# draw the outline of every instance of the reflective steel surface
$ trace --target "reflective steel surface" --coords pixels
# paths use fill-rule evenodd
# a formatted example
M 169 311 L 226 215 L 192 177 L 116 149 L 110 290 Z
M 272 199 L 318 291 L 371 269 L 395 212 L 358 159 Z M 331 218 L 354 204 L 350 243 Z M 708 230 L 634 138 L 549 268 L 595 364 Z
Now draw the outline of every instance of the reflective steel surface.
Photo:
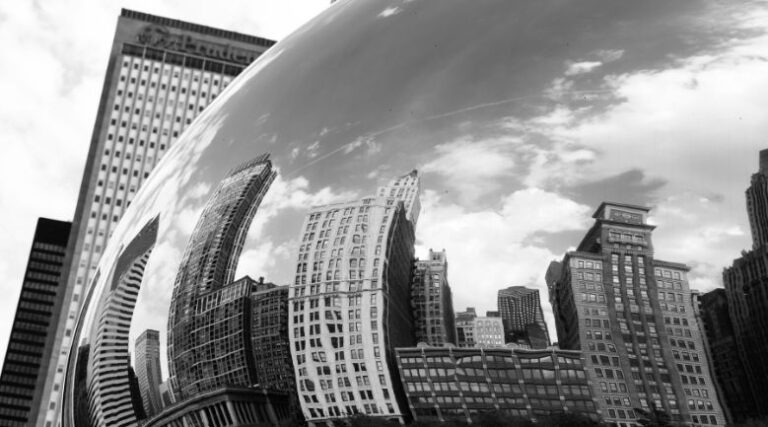
M 651 201 L 644 175 L 602 181 L 637 167 L 654 174 L 654 163 L 673 149 L 660 145 L 657 156 L 640 156 L 629 160 L 611 149 L 613 142 L 588 140 L 573 132 L 579 119 L 588 122 L 625 101 L 620 85 L 634 69 L 661 70 L 675 59 L 708 55 L 727 32 L 732 10 L 721 10 L 717 3 L 651 1 L 619 4 L 609 0 L 524 2 L 507 0 L 348 0 L 339 2 L 262 55 L 187 129 L 137 195 L 106 246 L 76 329 L 67 375 L 64 426 L 136 425 L 128 372 L 137 337 L 147 330 L 158 330 L 162 379 L 180 396 L 189 396 L 250 374 L 213 366 L 229 357 L 235 367 L 253 352 L 241 338 L 216 334 L 235 328 L 248 296 L 232 282 L 247 275 L 280 285 L 294 284 L 302 227 L 310 207 L 362 199 L 389 181 L 417 169 L 422 176 L 421 213 L 415 232 L 417 256 L 429 248 L 446 249 L 456 311 L 467 305 L 492 306 L 496 290 L 516 284 L 540 287 L 547 320 L 551 322 L 543 279 L 549 261 L 573 243 L 567 232 L 583 232 L 584 217 L 601 196 L 616 196 L 629 189 L 638 190 L 639 204 Z M 219 327 L 201 341 L 198 322 L 204 314 Z M 527 227 L 548 231 L 537 236 L 519 232 Z M 585 192 L 584 185 L 604 185 L 604 191 Z

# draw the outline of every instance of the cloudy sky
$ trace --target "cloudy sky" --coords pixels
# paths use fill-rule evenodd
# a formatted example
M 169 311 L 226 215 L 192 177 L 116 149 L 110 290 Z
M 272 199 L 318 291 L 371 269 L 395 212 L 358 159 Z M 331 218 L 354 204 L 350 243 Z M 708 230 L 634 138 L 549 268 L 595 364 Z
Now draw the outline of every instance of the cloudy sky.
M 418 256 L 430 248 L 446 249 L 456 310 L 472 305 L 482 311 L 495 309 L 496 290 L 513 284 L 542 288 L 542 303 L 551 322 L 543 275 L 549 262 L 578 244 L 603 199 L 651 206 L 656 257 L 691 265 L 691 286 L 705 291 L 721 285 L 720 271 L 750 243 L 743 192 L 757 166 L 757 152 L 768 147 L 768 34 L 768 8 L 765 2 L 667 1 L 627 2 L 550 0 L 532 3 L 500 0 L 343 1 L 271 51 L 218 101 L 219 109 L 203 116 L 182 139 L 197 141 L 193 148 L 174 147 L 175 164 L 166 166 L 162 176 L 184 181 L 184 203 L 172 202 L 174 228 L 153 251 L 138 310 L 167 309 L 167 298 L 175 270 L 153 269 L 163 261 L 173 267 L 209 193 L 224 172 L 236 160 L 270 150 L 279 173 L 250 231 L 238 272 L 282 283 L 291 282 L 297 232 L 307 206 L 367 195 L 393 177 L 417 167 L 423 174 L 423 208 L 417 232 Z M 0 158 L 0 292 L 0 346 L 4 351 L 36 217 L 70 218 L 74 209 L 115 21 L 121 6 L 280 40 L 326 7 L 325 1 L 276 1 L 206 3 L 202 2 L 70 3 L 64 1 L 0 6 L 0 34 L 5 42 L 0 56 L 0 137 L 6 152 Z M 168 194 L 160 179 L 151 180 L 136 200 L 147 199 L 147 210 L 134 207 L 127 215 L 139 227 Z M 139 317 L 140 326 L 160 328 L 145 317 Z M 194 170 L 181 170 L 181 165 L 208 165 Z M 122 224 L 116 234 L 128 233 L 132 227 Z

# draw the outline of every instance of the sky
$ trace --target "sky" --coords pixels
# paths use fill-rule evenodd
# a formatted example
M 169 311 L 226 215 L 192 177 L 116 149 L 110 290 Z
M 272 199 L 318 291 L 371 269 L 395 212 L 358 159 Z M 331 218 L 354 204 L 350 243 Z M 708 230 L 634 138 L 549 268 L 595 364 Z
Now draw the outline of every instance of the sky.
M 172 206 L 174 228 L 153 251 L 138 305 L 137 330 L 163 323 L 148 314 L 167 309 L 167 297 L 184 244 L 208 195 L 227 168 L 216 167 L 270 150 L 279 173 L 251 227 L 238 272 L 282 283 L 291 282 L 298 232 L 306 207 L 364 196 L 392 178 L 416 168 L 423 174 L 422 212 L 417 232 L 417 255 L 424 257 L 429 248 L 446 249 L 455 310 L 474 305 L 481 312 L 495 309 L 497 289 L 513 285 L 538 287 L 551 333 L 555 332 L 543 276 L 548 264 L 576 246 L 591 224 L 593 212 L 602 200 L 650 206 L 656 258 L 689 264 L 691 288 L 705 291 L 721 286 L 721 270 L 751 244 L 743 196 L 761 149 L 768 148 L 768 79 L 768 8 L 766 2 L 664 1 L 632 2 L 547 0 L 533 4 L 496 0 L 384 0 L 341 2 L 269 52 L 217 101 L 218 108 L 200 118 L 181 139 L 196 142 L 187 148 L 177 144 L 137 199 L 114 235 L 124 239 L 158 209 Z M 43 2 L 0 5 L 0 94 L 11 101 L 0 104 L 0 142 L 6 150 L 0 161 L 0 293 L 0 352 L 5 347 L 37 216 L 70 219 L 74 209 L 116 17 L 123 7 L 280 40 L 328 6 L 323 2 L 280 1 L 218 2 L 215 10 L 206 2 Z M 171 195 L 161 177 L 183 184 L 184 196 Z

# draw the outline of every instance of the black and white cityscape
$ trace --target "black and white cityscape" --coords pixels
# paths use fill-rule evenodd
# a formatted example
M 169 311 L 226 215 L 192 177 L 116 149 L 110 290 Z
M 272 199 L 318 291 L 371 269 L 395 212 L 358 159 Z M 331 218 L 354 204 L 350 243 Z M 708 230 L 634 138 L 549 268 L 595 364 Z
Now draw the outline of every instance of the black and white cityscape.
M 638 2 L 547 0 L 265 0 L 249 6 L 238 2 L 93 5 L 103 19 L 93 21 L 83 5 L 61 5 L 44 0 L 33 5 L 0 5 L 0 33 L 8 36 L 10 54 L 0 53 L 0 85 L 16 108 L 0 109 L 0 130 L 8 154 L 0 160 L 0 231 L 0 361 L 0 427 L 296 427 L 457 426 L 768 427 L 768 80 L 768 4 L 762 1 Z M 84 48 L 99 43 L 101 57 Z

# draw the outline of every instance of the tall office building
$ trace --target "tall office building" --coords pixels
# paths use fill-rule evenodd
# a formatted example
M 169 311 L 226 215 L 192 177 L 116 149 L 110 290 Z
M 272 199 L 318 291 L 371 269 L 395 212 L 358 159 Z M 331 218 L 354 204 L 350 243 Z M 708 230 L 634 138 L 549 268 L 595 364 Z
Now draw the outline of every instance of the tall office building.
M 505 342 L 512 343 L 521 343 L 534 348 L 546 348 L 550 342 L 548 330 L 544 317 L 538 290 L 520 286 L 512 286 L 498 291 L 498 307 L 504 324 Z
M 474 307 L 467 307 L 466 311 L 456 313 L 455 320 L 457 335 L 457 341 L 456 343 L 458 347 L 475 347 L 474 330 L 475 326 L 474 321 L 477 316 L 476 311 Z
M 276 175 L 266 154 L 234 168 L 220 183 L 206 204 L 188 242 L 178 270 L 171 298 L 168 322 L 168 354 L 171 386 L 178 399 L 185 399 L 204 391 L 209 391 L 225 385 L 250 385 L 256 382 L 250 339 L 250 320 L 252 280 L 246 278 L 233 282 L 239 257 L 252 219 Z M 208 332 L 213 329 L 221 332 L 213 336 Z
M 290 338 L 301 405 L 305 417 L 311 424 L 359 413 L 401 420 L 408 416 L 408 408 L 399 378 L 393 348 L 415 345 L 410 289 L 414 246 L 414 227 L 409 218 L 415 219 L 419 212 L 407 212 L 406 206 L 395 191 L 393 197 L 367 197 L 362 200 L 310 208 L 302 228 L 295 281 L 290 290 Z
M 138 380 L 140 395 L 143 403 L 144 411 L 147 416 L 151 416 L 159 412 L 164 407 L 160 393 L 160 386 L 162 379 L 160 364 L 160 338 L 159 331 L 148 329 L 143 332 L 135 341 L 134 360 L 134 371 Z
M 279 391 L 289 393 L 292 404 L 299 405 L 295 398 L 296 385 L 288 335 L 288 286 L 277 286 L 272 283 L 265 283 L 262 277 L 258 282 L 253 282 L 251 294 L 252 308 L 250 332 L 258 382 L 263 389 Z
M 99 319 L 96 327 L 91 330 L 86 340 L 81 340 L 77 333 L 73 340 L 81 347 L 85 342 L 90 343 L 87 358 L 87 383 L 75 385 L 74 395 L 87 394 L 91 422 L 93 426 L 126 427 L 136 425 L 135 420 L 143 414 L 143 405 L 137 401 L 141 394 L 132 393 L 138 384 L 132 382 L 128 339 L 132 316 L 140 289 L 145 268 L 156 242 L 159 225 L 159 217 L 155 217 L 144 226 L 129 244 L 124 247 L 113 265 L 109 269 L 107 280 L 108 286 L 103 293 L 97 296 L 95 318 Z M 70 399 L 74 392 L 68 391 L 63 393 L 65 399 Z M 81 365 L 70 358 L 69 368 Z M 85 392 L 76 388 L 84 385 Z M 75 372 L 75 379 L 80 376 Z
M 55 350 L 46 365 L 48 370 L 39 409 L 33 411 L 39 415 L 35 424 L 39 427 L 49 427 L 57 418 L 59 397 L 75 314 L 79 309 L 87 284 L 91 281 L 101 254 L 116 223 L 153 168 L 192 120 L 249 64 L 275 42 L 266 39 L 123 9 L 119 18 L 110 54 L 73 223 L 73 250 L 66 263 L 69 269 L 64 298 L 64 307 L 60 314 L 55 340 Z
M 595 222 L 575 251 L 567 253 L 562 263 L 552 263 L 547 278 L 557 326 L 559 346 L 565 349 L 582 350 L 588 374 L 604 418 L 609 423 L 623 427 L 634 426 L 639 417 L 634 408 L 648 410 L 653 407 L 663 410 L 675 419 L 696 424 L 723 426 L 725 422 L 710 374 L 702 337 L 696 324 L 687 278 L 688 266 L 655 259 L 651 237 L 654 226 L 647 224 L 648 208 L 616 203 L 602 203 L 594 215 Z
M 53 352 L 56 327 L 64 293 L 62 284 L 64 259 L 71 227 L 71 223 L 42 218 L 38 218 L 36 227 L 8 344 L 0 380 L 0 424 L 6 426 L 27 426 L 34 422 L 40 402 L 47 368 L 47 362 Z
M 416 337 L 417 342 L 422 342 L 432 346 L 441 346 L 447 343 L 456 344 L 456 331 L 451 289 L 447 279 L 447 260 L 445 251 L 435 252 L 430 249 L 428 260 L 415 260 L 413 279 L 411 289 Z
M 749 382 L 749 396 L 745 401 L 755 403 L 754 412 L 747 415 L 751 417 L 768 417 L 768 149 L 760 151 L 759 171 L 751 176 L 751 184 L 746 191 L 747 209 L 752 234 L 753 250 L 742 252 L 742 256 L 734 260 L 732 266 L 723 271 L 723 280 L 737 349 Z
M 750 391 L 748 378 L 739 355 L 737 340 L 728 310 L 728 303 L 725 289 L 719 288 L 699 296 L 699 317 L 706 341 L 710 363 L 716 379 L 721 402 L 727 415 L 730 414 L 730 422 L 742 422 L 749 418 L 757 415 L 756 404 Z

